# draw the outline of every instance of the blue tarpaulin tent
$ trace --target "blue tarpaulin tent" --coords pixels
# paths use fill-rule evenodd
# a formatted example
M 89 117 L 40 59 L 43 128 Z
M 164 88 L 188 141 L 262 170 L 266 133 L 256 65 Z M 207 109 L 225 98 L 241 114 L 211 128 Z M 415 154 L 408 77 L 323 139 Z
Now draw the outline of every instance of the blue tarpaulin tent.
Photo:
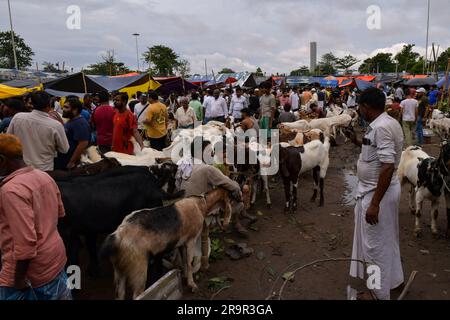
M 319 82 L 321 86 L 326 87 L 337 87 L 339 83 L 339 81 L 337 80 L 331 80 L 321 79 L 320 82 Z
M 440 88 L 444 86 L 446 82 L 446 78 L 445 77 L 443 78 L 436 83 L 436 85 Z M 450 78 L 449 76 L 449 80 L 447 84 L 446 88 L 443 89 L 448 90 L 450 86 Z

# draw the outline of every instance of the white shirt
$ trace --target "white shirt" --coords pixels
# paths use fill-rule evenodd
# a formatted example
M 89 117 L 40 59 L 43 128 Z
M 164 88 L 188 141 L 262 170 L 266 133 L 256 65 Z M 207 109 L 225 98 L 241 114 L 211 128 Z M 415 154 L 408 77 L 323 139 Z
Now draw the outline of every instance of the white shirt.
M 190 107 L 188 107 L 186 111 L 185 111 L 183 107 L 179 107 L 176 112 L 174 116 L 175 118 L 178 122 L 178 127 L 185 127 L 191 125 L 193 125 L 196 120 L 196 117 L 194 109 Z
M 289 100 L 293 111 L 297 111 L 299 107 L 299 105 L 300 99 L 298 93 L 294 92 L 290 95 L 290 100 Z
M 353 91 L 349 96 L 347 102 L 348 107 L 355 107 L 356 105 L 356 95 Z
M 61 123 L 53 119 L 45 112 L 34 110 L 30 113 L 19 113 L 14 116 L 8 128 L 7 133 L 16 135 L 22 143 L 23 151 L 23 158 L 26 164 L 42 171 L 53 171 L 54 167 L 54 159 L 58 151 L 65 154 L 69 151 L 69 146 L 64 127 Z
M 203 104 L 203 108 L 206 109 L 205 112 L 205 117 L 208 118 L 209 118 L 209 112 L 208 107 L 209 109 L 208 104 L 210 99 L 214 99 L 213 98 L 212 96 L 205 96 L 204 99 Z
M 144 125 L 143 123 L 145 120 L 149 104 L 147 101 L 147 104 L 143 105 L 140 103 L 136 104 L 134 109 L 134 113 L 137 119 L 138 127 L 138 129 L 142 130 L 144 129 Z M 144 108 L 146 108 L 145 110 L 144 112 Z
M 230 109 L 229 114 L 233 116 L 236 119 L 241 119 L 242 117 L 241 112 L 239 112 L 243 109 L 248 107 L 247 99 L 243 96 L 242 96 L 238 98 L 237 96 L 233 96 L 231 100 Z
M 58 101 L 55 101 L 54 106 L 54 110 L 60 114 L 61 116 L 63 113 L 63 111 L 61 105 Z
M 213 97 L 207 100 L 206 109 L 206 117 L 211 118 L 213 118 L 225 116 L 228 114 L 228 109 L 226 101 L 224 98 L 220 97 L 217 100 Z
M 401 100 L 403 99 L 404 93 L 402 88 L 400 87 L 398 87 L 395 92 L 395 97 Z
M 357 166 L 358 180 L 357 193 L 356 197 L 359 198 L 363 197 L 368 193 L 376 189 L 378 182 L 380 171 L 383 163 L 394 164 L 396 171 L 399 164 L 403 147 L 403 131 L 398 121 L 391 117 L 386 112 L 377 117 L 369 126 L 365 138 L 366 143 L 363 143 L 361 154 Z M 394 173 L 391 184 L 399 183 L 398 178 L 396 173 Z
M 403 111 L 403 116 L 402 121 L 414 122 L 416 119 L 415 113 L 419 106 L 418 101 L 415 99 L 407 99 L 403 101 L 402 101 L 400 105 Z

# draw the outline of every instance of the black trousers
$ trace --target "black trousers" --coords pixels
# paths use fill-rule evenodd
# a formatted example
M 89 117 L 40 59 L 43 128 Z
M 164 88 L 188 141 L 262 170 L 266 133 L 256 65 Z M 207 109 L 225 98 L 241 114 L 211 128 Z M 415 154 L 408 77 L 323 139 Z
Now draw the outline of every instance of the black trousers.
M 165 147 L 166 149 L 166 143 L 167 135 L 160 138 L 149 138 L 150 142 L 150 144 L 151 148 L 156 150 L 158 151 L 162 151 Z

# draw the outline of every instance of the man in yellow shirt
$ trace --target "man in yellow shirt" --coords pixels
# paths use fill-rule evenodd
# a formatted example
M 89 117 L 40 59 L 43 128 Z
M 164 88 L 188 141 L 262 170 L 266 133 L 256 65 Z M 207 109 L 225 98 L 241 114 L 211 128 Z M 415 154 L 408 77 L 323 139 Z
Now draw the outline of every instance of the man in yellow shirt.
M 158 98 L 158 94 L 154 92 L 149 95 L 149 99 L 150 105 L 148 109 L 144 123 L 146 131 L 150 141 L 151 148 L 161 151 L 166 147 L 166 143 L 168 123 L 168 113 L 166 105 L 159 102 Z

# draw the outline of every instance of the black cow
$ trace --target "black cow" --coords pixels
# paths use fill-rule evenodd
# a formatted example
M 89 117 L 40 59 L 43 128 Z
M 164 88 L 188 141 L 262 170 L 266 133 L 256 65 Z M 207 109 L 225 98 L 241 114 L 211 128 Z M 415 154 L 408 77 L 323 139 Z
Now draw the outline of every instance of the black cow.
M 444 190 L 446 199 L 447 213 L 447 226 L 446 237 L 450 239 L 450 145 L 447 141 L 443 142 L 438 161 L 439 169 L 444 179 Z
M 159 207 L 163 206 L 163 200 L 171 200 L 182 196 L 183 192 L 175 194 L 169 194 L 160 188 L 167 183 L 170 176 L 157 177 L 151 173 L 148 167 L 120 167 L 96 175 L 56 179 L 62 195 L 63 202 L 66 212 L 66 217 L 60 220 L 60 231 L 66 245 L 70 264 L 77 264 L 79 236 L 84 235 L 90 260 L 87 272 L 91 275 L 96 275 L 98 265 L 96 244 L 98 234 L 105 234 L 113 232 L 120 224 L 126 216 L 136 210 Z M 172 166 L 164 164 L 157 167 L 161 168 Z

